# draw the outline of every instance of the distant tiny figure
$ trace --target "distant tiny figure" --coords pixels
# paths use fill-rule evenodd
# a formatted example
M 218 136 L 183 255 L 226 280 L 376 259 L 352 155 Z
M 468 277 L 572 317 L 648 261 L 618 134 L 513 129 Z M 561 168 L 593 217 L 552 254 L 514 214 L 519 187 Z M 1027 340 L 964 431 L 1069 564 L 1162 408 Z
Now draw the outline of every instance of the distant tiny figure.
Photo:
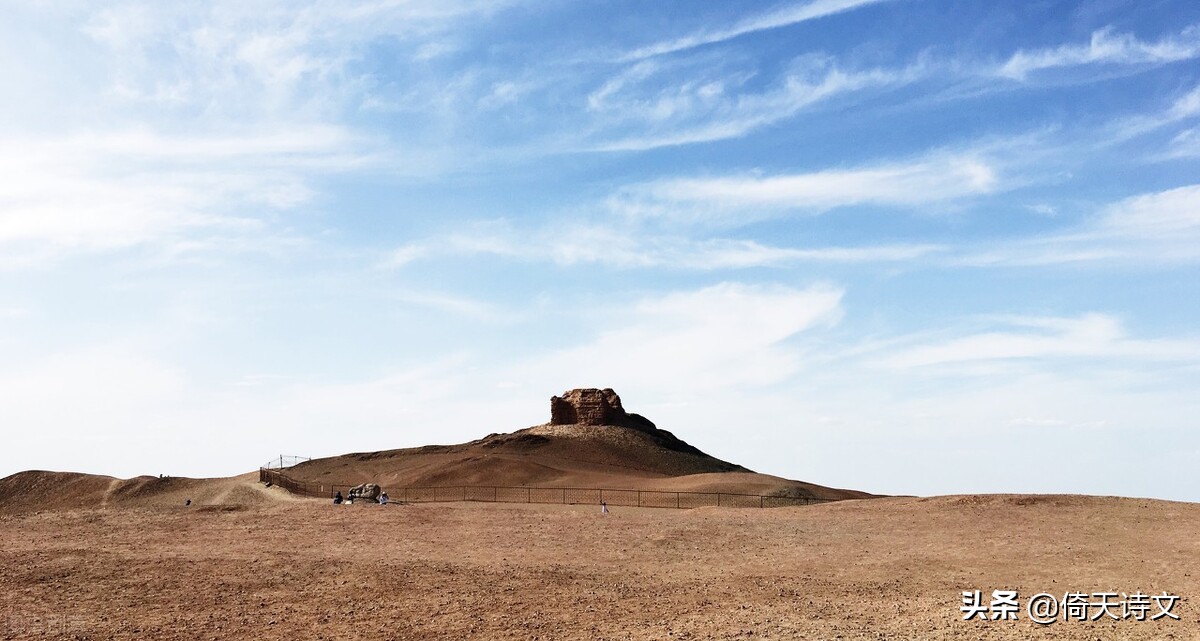
M 601 513 L 604 514 L 609 514 L 609 510 L 605 501 L 601 501 Z
M 187 499 L 185 502 L 185 506 L 190 506 L 192 503 L 191 499 Z
M 379 502 L 381 505 L 385 505 L 389 502 L 389 498 L 387 492 L 382 492 L 379 498 Z
M 339 505 L 343 503 L 343 497 L 340 491 L 337 491 L 333 499 L 333 503 L 336 505 Z

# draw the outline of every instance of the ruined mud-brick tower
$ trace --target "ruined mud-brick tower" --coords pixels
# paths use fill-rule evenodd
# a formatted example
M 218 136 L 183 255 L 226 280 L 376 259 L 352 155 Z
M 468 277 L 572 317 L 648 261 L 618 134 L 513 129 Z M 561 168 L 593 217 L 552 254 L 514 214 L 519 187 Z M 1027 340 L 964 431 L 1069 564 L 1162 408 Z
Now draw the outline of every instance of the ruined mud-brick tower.
M 611 389 L 584 388 L 568 390 L 561 396 L 552 396 L 551 401 L 551 424 L 558 425 L 580 424 L 587 425 L 624 425 L 628 420 L 628 416 L 622 406 L 619 396 Z
M 551 425 L 578 425 L 628 428 L 648 434 L 657 445 L 672 450 L 709 458 L 706 454 L 676 437 L 669 432 L 658 428 L 653 422 L 638 414 L 626 412 L 617 393 L 611 389 L 582 388 L 568 390 L 560 396 L 551 396 Z M 718 461 L 729 470 L 745 471 L 746 468 Z

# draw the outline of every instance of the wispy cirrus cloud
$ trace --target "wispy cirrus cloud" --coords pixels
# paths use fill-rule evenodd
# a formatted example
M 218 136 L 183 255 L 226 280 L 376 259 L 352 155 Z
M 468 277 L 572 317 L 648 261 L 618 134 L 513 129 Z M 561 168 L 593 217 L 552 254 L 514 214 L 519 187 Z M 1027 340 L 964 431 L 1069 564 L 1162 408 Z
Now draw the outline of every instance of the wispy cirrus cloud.
M 695 48 L 700 46 L 722 42 L 760 31 L 778 28 L 797 24 L 849 11 L 889 0 L 813 0 L 800 4 L 782 7 L 772 11 L 743 19 L 732 26 L 724 29 L 702 31 L 671 40 L 667 40 L 633 50 L 621 56 L 618 60 L 623 62 L 634 61 Z
M 393 250 L 379 262 L 379 267 L 386 269 L 400 268 L 411 263 L 468 256 L 490 256 L 520 262 L 549 262 L 560 266 L 599 265 L 619 269 L 663 268 L 696 271 L 732 270 L 759 267 L 781 267 L 810 263 L 842 264 L 907 262 L 934 256 L 947 250 L 942 244 L 922 243 L 802 247 L 780 247 L 745 239 L 715 238 L 694 238 L 656 234 L 645 230 L 589 224 L 555 225 L 535 230 L 518 230 L 504 223 L 489 223 L 466 232 L 460 231 L 404 245 Z
M 10 256 L 27 251 L 44 258 L 61 252 L 115 249 L 148 243 L 189 242 L 211 235 L 260 233 L 271 214 L 299 207 L 314 197 L 310 181 L 318 174 L 363 168 L 372 162 L 369 154 L 349 151 L 365 147 L 352 134 L 339 128 L 318 125 L 298 126 L 232 135 L 178 135 L 142 129 L 86 133 L 54 139 L 7 139 L 0 147 L 0 170 L 7 179 L 0 183 L 0 244 Z
M 347 7 L 317 4 L 299 7 L 274 1 L 251 8 L 234 2 L 216 2 L 198 6 L 165 5 L 125 2 L 103 7 L 82 16 L 81 31 L 114 54 L 118 63 L 112 68 L 113 94 L 132 100 L 205 106 L 211 109 L 235 109 L 245 114 L 306 111 L 308 116 L 340 107 L 345 100 L 356 100 L 368 86 L 351 67 L 363 57 L 363 48 L 382 37 L 411 45 L 413 58 L 429 57 L 429 51 L 453 48 L 445 42 L 462 23 L 487 17 L 506 8 L 511 3 L 468 0 L 408 1 L 374 0 Z
M 790 174 L 668 178 L 626 188 L 609 202 L 615 210 L 635 219 L 660 219 L 674 222 L 737 225 L 793 212 L 816 214 L 840 207 L 859 205 L 882 205 L 900 207 L 927 205 L 995 192 L 1005 187 L 997 162 L 983 154 L 965 153 L 937 153 L 907 162 L 893 162 L 846 169 L 832 169 Z
M 1168 107 L 1150 113 L 1137 115 L 1118 120 L 1112 125 L 1113 135 L 1106 137 L 1113 142 L 1122 142 L 1153 131 L 1200 116 L 1200 84 L 1190 91 L 1176 98 Z M 1187 134 L 1183 131 L 1180 136 Z
M 809 263 L 855 264 L 860 263 L 895 263 L 912 261 L 935 255 L 945 250 L 944 246 L 928 243 L 889 244 L 854 246 L 829 246 L 808 248 L 771 246 L 748 240 L 714 239 L 686 244 L 677 250 L 666 254 L 663 258 L 664 265 L 709 270 L 791 265 Z
M 1200 363 L 1200 340 L 1184 338 L 1154 339 L 1136 338 L 1129 336 L 1118 319 L 1110 315 L 1092 313 L 1074 317 L 1028 317 L 1012 316 L 993 319 L 999 328 L 936 341 L 920 338 L 920 343 L 893 350 L 876 360 L 876 364 L 892 368 L 932 367 L 991 361 L 1045 360 L 1070 358 L 1112 359 L 1138 361 L 1175 361 Z
M 153 244 L 183 251 L 220 246 L 280 247 L 268 237 L 274 216 L 318 200 L 329 176 L 352 171 L 371 171 L 386 163 L 394 172 L 424 172 L 441 165 L 429 152 L 398 149 L 349 116 L 374 86 L 358 66 L 369 47 L 384 38 L 406 52 L 453 34 L 455 27 L 502 9 L 506 2 L 411 2 L 376 1 L 341 7 L 269 3 L 249 9 L 232 1 L 190 6 L 132 2 L 23 9 L 31 23 L 48 22 L 62 42 L 46 54 L 45 67 L 67 69 L 69 74 L 12 75 L 14 93 L 28 96 L 28 104 L 0 106 L 0 261 L 5 265 L 44 264 L 71 252 L 112 250 Z M 11 29 L 0 24 L 0 40 Z
M 1200 84 L 1189 92 L 1175 100 L 1170 107 L 1161 113 L 1145 117 L 1135 118 L 1125 123 L 1121 130 L 1121 137 L 1127 138 L 1172 125 L 1200 118 Z M 1160 159 L 1172 159 L 1200 157 L 1200 127 L 1190 127 L 1179 131 L 1172 137 L 1165 152 L 1160 155 Z
M 1095 215 L 1076 226 L 1061 233 L 1006 242 L 999 248 L 965 252 L 953 262 L 978 266 L 1015 265 L 1045 265 L 1104 262 L 1125 263 L 1133 261 L 1141 265 L 1194 262 L 1200 259 L 1200 185 L 1188 185 L 1167 190 L 1137 195 L 1099 208 Z
M 1152 42 L 1143 41 L 1131 34 L 1118 34 L 1110 27 L 1093 33 L 1088 44 L 1067 44 L 1047 49 L 1018 51 L 995 71 L 998 75 L 1022 81 L 1032 73 L 1048 70 L 1093 65 L 1157 65 L 1200 57 L 1200 26 L 1191 26 L 1176 36 L 1171 36 Z
M 652 62 L 642 62 L 607 82 L 588 97 L 589 110 L 599 118 L 600 141 L 583 147 L 593 151 L 635 151 L 736 138 L 793 116 L 808 108 L 865 92 L 904 86 L 927 76 L 928 67 L 924 59 L 902 68 L 845 69 L 829 57 L 813 55 L 795 62 L 792 69 L 763 91 L 749 92 L 742 87 L 755 73 L 736 72 L 720 76 L 709 75 L 705 72 L 663 85 L 660 75 L 665 68 Z
M 1190 128 L 1179 133 L 1171 140 L 1169 148 L 1166 155 L 1167 158 L 1193 158 L 1200 157 L 1200 128 Z
M 1019 50 L 999 65 L 963 59 L 936 59 L 927 53 L 903 67 L 865 67 L 849 65 L 835 57 L 814 52 L 800 57 L 768 89 L 747 91 L 748 81 L 758 77 L 760 69 L 745 69 L 720 75 L 712 62 L 700 56 L 663 61 L 654 52 L 684 51 L 709 41 L 699 36 L 663 43 L 624 60 L 632 63 L 588 95 L 588 110 L 596 116 L 597 141 L 583 148 L 596 151 L 637 151 L 739 138 L 829 102 L 852 100 L 923 82 L 960 83 L 985 87 L 984 92 L 1004 91 L 1012 87 L 993 86 L 995 77 L 1025 80 L 1042 72 L 1098 66 L 1123 67 L 1149 67 L 1200 57 L 1200 25 L 1154 41 L 1147 41 L 1106 28 L 1095 32 L 1086 44 L 1069 43 L 1043 49 Z M 1185 97 L 1155 124 L 1143 118 L 1128 123 L 1129 127 L 1145 129 L 1184 118 L 1195 112 L 1195 97 Z M 861 5 L 853 2 L 814 3 L 790 10 L 841 7 L 843 11 Z
M 1165 240 L 1176 240 L 1184 236 L 1189 241 L 1200 241 L 1200 185 L 1189 185 L 1164 191 L 1135 196 L 1106 207 L 1089 234 L 1099 238 Z

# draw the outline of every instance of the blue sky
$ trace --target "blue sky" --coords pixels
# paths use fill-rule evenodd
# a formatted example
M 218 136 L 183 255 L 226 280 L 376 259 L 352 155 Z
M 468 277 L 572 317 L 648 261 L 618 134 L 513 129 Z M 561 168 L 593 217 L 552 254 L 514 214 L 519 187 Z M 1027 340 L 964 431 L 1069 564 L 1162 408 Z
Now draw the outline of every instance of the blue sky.
M 1200 500 L 1200 20 L 1196 2 L 959 2 L 932 0 L 819 0 L 772 3 L 412 1 L 346 3 L 5 3 L 0 39 L 0 417 L 0 475 L 30 468 L 135 474 L 223 475 L 244 472 L 280 453 L 314 456 L 465 440 L 547 421 L 549 397 L 571 387 L 614 387 L 629 407 L 712 454 L 781 476 L 884 493 L 1073 492 Z

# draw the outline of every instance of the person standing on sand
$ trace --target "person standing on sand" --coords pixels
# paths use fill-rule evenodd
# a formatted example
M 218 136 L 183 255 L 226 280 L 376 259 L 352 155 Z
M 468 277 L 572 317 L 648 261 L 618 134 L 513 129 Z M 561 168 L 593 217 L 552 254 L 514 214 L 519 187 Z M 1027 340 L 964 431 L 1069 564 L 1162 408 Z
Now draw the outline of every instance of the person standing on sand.
M 379 498 L 379 502 L 382 506 L 388 504 L 389 498 L 386 492 L 382 492 Z
M 609 510 L 605 501 L 602 500 L 600 504 L 601 504 L 601 513 L 604 514 L 609 514 Z
M 337 491 L 333 499 L 333 503 L 336 505 L 342 504 L 343 500 L 343 497 L 340 491 Z

